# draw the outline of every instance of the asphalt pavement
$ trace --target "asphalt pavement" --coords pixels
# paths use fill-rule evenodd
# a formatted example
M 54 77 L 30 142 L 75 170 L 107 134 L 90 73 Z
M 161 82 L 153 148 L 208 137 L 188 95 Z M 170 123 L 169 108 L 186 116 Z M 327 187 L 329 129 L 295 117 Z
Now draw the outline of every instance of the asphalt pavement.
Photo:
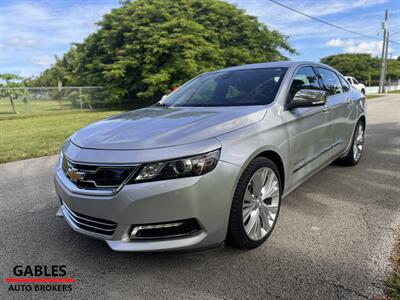
M 156 299 L 160 298 L 183 299 L 221 299 L 225 298 L 278 299 L 347 299 L 370 298 L 382 294 L 382 280 L 389 269 L 389 259 L 399 233 L 400 217 L 400 95 L 392 95 L 382 98 L 368 100 L 368 109 L 365 151 L 359 166 L 353 167 L 329 166 L 301 186 L 284 199 L 278 223 L 268 241 L 260 248 L 250 251 L 243 251 L 228 247 L 197 253 L 171 254 L 142 254 L 113 252 L 104 242 L 86 237 L 72 231 L 62 219 L 55 216 L 58 206 L 58 201 L 53 188 L 53 177 L 56 156 L 27 160 L 0 165 L 0 275 L 2 279 L 0 290 L 0 298 L 58 298 L 62 297 L 88 299 Z M 4 278 L 13 276 L 13 268 L 17 265 L 66 265 L 67 276 L 79 280 L 72 284 L 72 291 L 57 292 L 9 291 L 10 285 L 4 282 Z

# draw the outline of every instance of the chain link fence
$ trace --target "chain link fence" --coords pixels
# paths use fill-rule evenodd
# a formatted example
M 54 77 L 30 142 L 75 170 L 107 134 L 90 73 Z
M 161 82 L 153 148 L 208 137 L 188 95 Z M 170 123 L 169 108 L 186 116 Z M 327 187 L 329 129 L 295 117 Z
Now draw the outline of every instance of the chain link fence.
M 16 87 L 14 88 L 0 87 L 0 118 L 16 115 L 22 115 L 54 113 L 72 111 L 91 111 L 101 109 L 104 95 L 104 88 L 91 86 L 83 87 Z

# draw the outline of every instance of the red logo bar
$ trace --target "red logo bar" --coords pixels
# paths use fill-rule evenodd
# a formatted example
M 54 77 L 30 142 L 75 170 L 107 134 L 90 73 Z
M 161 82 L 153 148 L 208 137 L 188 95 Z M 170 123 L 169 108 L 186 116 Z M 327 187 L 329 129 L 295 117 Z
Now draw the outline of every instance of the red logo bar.
M 72 283 L 76 282 L 76 279 L 72 278 L 5 278 L 5 282 L 8 283 Z

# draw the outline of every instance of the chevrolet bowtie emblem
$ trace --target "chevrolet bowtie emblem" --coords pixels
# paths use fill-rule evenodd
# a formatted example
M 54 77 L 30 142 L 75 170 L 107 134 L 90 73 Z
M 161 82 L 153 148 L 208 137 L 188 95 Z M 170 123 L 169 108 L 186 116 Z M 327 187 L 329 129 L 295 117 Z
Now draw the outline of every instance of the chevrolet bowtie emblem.
M 74 168 L 69 167 L 65 175 L 69 177 L 71 181 L 76 182 L 83 180 L 86 174 L 85 172 L 81 172 Z

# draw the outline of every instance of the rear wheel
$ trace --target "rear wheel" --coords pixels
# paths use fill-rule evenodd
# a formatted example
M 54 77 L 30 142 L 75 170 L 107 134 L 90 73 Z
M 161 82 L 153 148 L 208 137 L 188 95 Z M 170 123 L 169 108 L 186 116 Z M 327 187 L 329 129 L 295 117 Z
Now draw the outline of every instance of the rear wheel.
M 365 127 L 363 122 L 362 121 L 358 121 L 353 137 L 352 144 L 349 152 L 347 156 L 338 160 L 338 163 L 343 165 L 352 166 L 357 165 L 361 158 L 364 148 L 364 137 Z
M 269 158 L 259 157 L 252 161 L 242 174 L 237 186 L 232 204 L 228 230 L 227 241 L 235 246 L 246 249 L 252 249 L 261 245 L 270 235 L 275 225 L 279 212 L 281 200 L 281 181 L 279 172 L 276 166 Z

